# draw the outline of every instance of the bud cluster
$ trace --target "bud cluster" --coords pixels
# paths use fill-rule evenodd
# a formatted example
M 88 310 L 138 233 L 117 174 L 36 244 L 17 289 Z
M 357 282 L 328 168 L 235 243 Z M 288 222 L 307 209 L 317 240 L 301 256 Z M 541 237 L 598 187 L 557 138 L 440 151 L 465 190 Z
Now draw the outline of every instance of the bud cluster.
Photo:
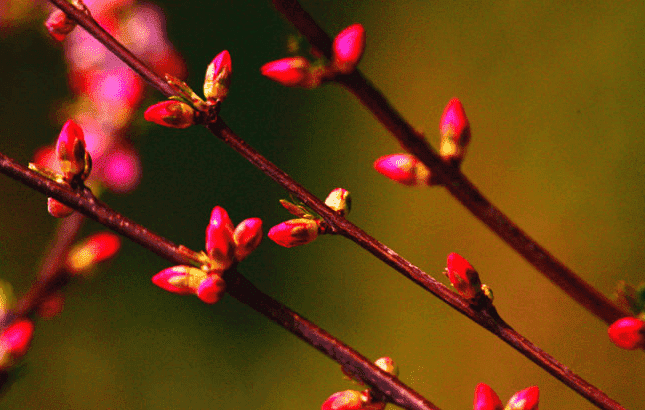
M 234 264 L 241 261 L 257 248 L 262 238 L 262 221 L 258 218 L 250 218 L 243 221 L 235 228 L 227 213 L 222 207 L 216 206 L 212 211 L 209 223 L 206 229 L 206 253 L 201 255 L 196 262 L 201 264 L 201 268 L 184 265 L 180 265 L 165 269 L 153 277 L 152 282 L 161 288 L 176 294 L 195 294 L 203 301 L 210 304 L 215 303 L 221 298 L 225 291 L 226 286 L 222 274 Z

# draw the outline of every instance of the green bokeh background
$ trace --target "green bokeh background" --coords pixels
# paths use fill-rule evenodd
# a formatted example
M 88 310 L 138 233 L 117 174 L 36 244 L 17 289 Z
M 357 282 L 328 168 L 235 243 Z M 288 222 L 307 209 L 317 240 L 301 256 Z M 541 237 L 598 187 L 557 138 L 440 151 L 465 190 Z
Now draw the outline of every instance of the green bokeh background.
M 484 2 L 368 1 L 303 1 L 303 5 L 330 34 L 354 22 L 363 22 L 368 34 L 367 50 L 360 68 L 436 147 L 438 122 L 445 104 L 456 95 L 463 101 L 472 125 L 473 139 L 463 170 L 497 206 L 568 265 L 608 296 L 620 278 L 636 284 L 643 280 L 645 106 L 645 4 L 625 1 L 488 1 Z M 259 76 L 261 64 L 285 56 L 285 40 L 294 30 L 265 1 L 158 1 L 167 14 L 169 37 L 188 62 L 190 84 L 200 89 L 205 67 L 216 53 L 227 48 L 232 54 L 235 80 L 221 115 L 239 135 L 321 198 L 338 185 L 352 191 L 355 206 L 349 219 L 446 284 L 441 274 L 447 253 L 457 251 L 469 259 L 494 291 L 501 316 L 531 340 L 629 409 L 644 409 L 645 355 L 616 349 L 606 337 L 607 326 L 575 304 L 511 250 L 442 189 L 410 189 L 388 181 L 371 169 L 374 158 L 401 150 L 398 145 L 350 94 L 335 85 L 312 91 L 283 88 Z M 95 279 L 69 285 L 65 309 L 58 319 L 38 322 L 33 344 L 17 381 L 0 401 L 1 409 L 316 409 L 333 392 L 350 388 L 335 363 L 231 297 L 208 307 L 195 298 L 170 295 L 152 285 L 150 277 L 170 264 L 127 240 L 117 260 L 99 270 Z M 541 388 L 541 409 L 590 409 L 594 407 L 519 354 L 344 238 L 324 237 L 305 247 L 284 249 L 267 240 L 240 268 L 257 286 L 371 358 L 389 355 L 401 365 L 401 379 L 443 409 L 470 409 L 476 383 L 489 383 L 505 401 L 516 391 L 534 384 Z M 252 216 L 262 217 L 267 229 L 289 217 L 277 202 L 286 193 L 204 129 L 172 130 L 137 122 L 130 135 L 141 153 L 145 173 L 138 191 L 126 196 L 104 195 L 104 200 L 117 210 L 175 242 L 200 250 L 209 213 L 214 205 L 225 206 L 235 223 Z M 64 119 L 55 117 L 56 107 L 69 96 L 62 53 L 35 23 L 2 33 L 0 47 L 0 151 L 27 165 L 37 147 L 53 142 Z M 0 276 L 13 284 L 19 295 L 28 289 L 56 223 L 46 212 L 44 197 L 5 177 L 0 177 Z M 84 235 L 103 228 L 90 220 L 83 228 Z

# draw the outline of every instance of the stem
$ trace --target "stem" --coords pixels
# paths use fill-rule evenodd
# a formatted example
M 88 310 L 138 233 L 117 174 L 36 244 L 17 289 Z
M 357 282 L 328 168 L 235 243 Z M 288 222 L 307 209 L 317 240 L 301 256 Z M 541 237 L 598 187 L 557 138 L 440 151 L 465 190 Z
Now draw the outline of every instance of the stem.
M 565 366 L 530 342 L 505 323 L 493 308 L 484 311 L 476 310 L 464 299 L 452 291 L 350 222 L 336 214 L 321 201 L 294 180 L 287 174 L 265 158 L 237 136 L 224 122 L 220 117 L 213 122 L 205 124 L 212 133 L 234 149 L 250 162 L 318 213 L 329 224 L 331 232 L 340 234 L 352 240 L 384 262 L 433 294 L 458 311 L 492 332 L 539 366 L 600 408 L 618 410 L 624 408 L 601 391 L 572 372 Z M 84 22 L 93 19 L 83 13 L 75 13 L 71 16 L 127 64 L 139 61 L 133 54 L 105 32 L 101 37 L 95 34 L 97 24 Z M 159 241 L 167 242 L 157 249 L 157 242 L 139 242 L 140 238 L 127 236 L 121 226 L 106 216 L 97 214 L 97 221 L 170 260 L 175 256 L 176 246 L 163 238 L 157 237 Z M 76 209 L 82 209 L 83 202 L 72 198 L 45 193 Z M 140 70 L 130 66 L 153 85 L 157 86 L 159 77 L 150 70 Z M 278 3 L 287 4 L 297 16 L 307 15 L 297 2 Z M 2 156 L 0 156 L 0 170 L 25 183 L 20 172 L 4 171 Z M 49 0 L 58 5 L 63 0 Z M 159 90 L 168 95 L 164 88 Z M 173 89 L 169 95 L 174 95 Z
M 436 406 L 394 377 L 383 371 L 357 352 L 351 348 L 269 296 L 263 293 L 236 271 L 226 272 L 228 292 L 239 301 L 248 305 L 334 360 L 381 393 L 394 403 L 406 408 L 416 410 L 440 410 Z M 73 191 L 46 178 L 22 166 L 0 153 L 0 172 L 46 195 L 54 198 L 135 242 L 175 264 L 190 264 L 185 251 L 167 239 L 153 233 L 144 227 L 121 215 L 93 197 L 84 193 Z
M 401 115 L 387 100 L 357 69 L 353 74 L 337 77 L 336 81 L 346 87 L 376 118 L 399 142 L 407 151 L 414 155 L 431 169 L 432 175 L 437 177 L 454 197 L 476 217 L 493 231 L 505 242 L 552 282 L 591 313 L 610 324 L 621 318 L 631 315 L 595 289 L 541 246 L 507 217 L 504 213 L 483 196 L 461 171 L 450 166 L 443 162 L 438 154 L 427 142 Z M 312 46 L 331 60 L 331 39 L 296 0 L 272 0 L 275 7 L 295 26 L 298 31 L 306 37 Z

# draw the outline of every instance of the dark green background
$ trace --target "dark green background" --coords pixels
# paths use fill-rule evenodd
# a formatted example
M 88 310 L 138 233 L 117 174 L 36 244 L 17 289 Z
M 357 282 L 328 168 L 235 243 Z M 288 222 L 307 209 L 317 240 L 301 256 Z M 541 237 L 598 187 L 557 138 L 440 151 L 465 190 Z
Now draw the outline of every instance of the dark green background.
M 368 46 L 360 68 L 436 147 L 438 122 L 445 104 L 456 95 L 463 101 L 474 136 L 463 169 L 490 199 L 559 258 L 608 296 L 619 278 L 636 284 L 643 280 L 644 195 L 645 7 L 641 2 L 561 1 L 428 2 L 412 1 L 304 1 L 304 5 L 331 34 L 356 21 L 365 24 Z M 235 76 L 222 116 L 239 135 L 321 198 L 338 185 L 353 192 L 354 206 L 350 219 L 441 281 L 446 255 L 454 250 L 467 257 L 493 289 L 500 314 L 528 338 L 630 409 L 644 409 L 645 355 L 616 349 L 607 339 L 607 326 L 575 304 L 533 269 L 441 189 L 412 189 L 391 183 L 371 169 L 375 158 L 401 150 L 398 145 L 346 91 L 333 85 L 310 91 L 283 88 L 259 76 L 260 65 L 285 56 L 285 40 L 294 30 L 264 1 L 199 1 L 159 2 L 167 14 L 169 37 L 187 60 L 190 84 L 200 90 L 206 65 L 222 48 L 231 51 Z M 151 284 L 150 277 L 170 264 L 127 240 L 119 257 L 92 280 L 70 284 L 62 317 L 39 323 L 21 378 L 0 401 L 1 409 L 316 409 L 333 392 L 350 388 L 335 363 L 230 297 L 208 307 L 195 298 L 169 295 Z M 400 364 L 402 380 L 444 409 L 471 409 L 473 390 L 478 382 L 489 383 L 505 401 L 516 391 L 535 384 L 541 388 L 541 409 L 590 409 L 594 407 L 506 345 L 343 238 L 325 237 L 307 246 L 286 250 L 267 240 L 239 269 L 262 289 L 371 358 L 390 355 Z M 217 204 L 226 207 L 235 223 L 252 216 L 262 217 L 266 230 L 289 216 L 278 204 L 285 192 L 204 129 L 169 130 L 137 120 L 130 134 L 140 152 L 145 170 L 139 190 L 128 196 L 105 195 L 103 199 L 117 210 L 174 241 L 201 250 L 210 210 Z M 53 142 L 64 119 L 55 117 L 56 107 L 69 96 L 61 51 L 35 22 L 12 31 L 2 31 L 0 50 L 0 151 L 27 165 L 37 147 Z M 0 177 L 0 275 L 22 293 L 28 288 L 56 223 L 46 212 L 44 197 L 5 177 Z M 94 222 L 86 223 L 84 234 L 102 229 Z

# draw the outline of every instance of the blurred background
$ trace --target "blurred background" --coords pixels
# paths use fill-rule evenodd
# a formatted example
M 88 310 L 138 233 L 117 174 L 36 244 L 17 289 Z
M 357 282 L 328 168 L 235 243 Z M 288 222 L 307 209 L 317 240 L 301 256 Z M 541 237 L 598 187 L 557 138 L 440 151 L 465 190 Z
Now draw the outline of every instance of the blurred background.
M 360 68 L 435 147 L 438 143 L 438 121 L 449 99 L 459 96 L 471 122 L 473 137 L 463 169 L 477 186 L 516 223 L 603 293 L 611 296 L 618 279 L 637 284 L 643 281 L 645 115 L 645 6 L 642 2 L 588 1 L 396 2 L 303 0 L 303 5 L 331 35 L 358 21 L 366 27 L 368 45 Z M 500 315 L 529 339 L 629 409 L 644 409 L 645 354 L 617 349 L 607 338 L 607 326 L 570 300 L 441 189 L 412 189 L 387 180 L 371 168 L 374 160 L 401 148 L 348 92 L 331 84 L 316 90 L 287 89 L 260 76 L 259 66 L 287 55 L 287 38 L 296 32 L 265 0 L 155 2 L 165 13 L 167 37 L 186 62 L 188 84 L 200 91 L 206 66 L 224 48 L 231 53 L 235 76 L 221 115 L 240 136 L 322 199 L 335 187 L 347 188 L 354 198 L 350 220 L 441 281 L 447 253 L 458 252 L 467 258 L 494 291 Z M 344 380 L 337 364 L 229 296 L 211 307 L 194 298 L 168 294 L 152 284 L 150 278 L 170 263 L 126 240 L 118 257 L 89 278 L 68 285 L 64 312 L 52 321 L 37 320 L 33 343 L 17 380 L 0 400 L 1 409 L 317 409 L 331 393 L 357 387 Z M 401 379 L 443 409 L 471 409 L 476 384 L 490 384 L 505 402 L 517 390 L 533 385 L 541 387 L 541 409 L 590 409 L 594 407 L 521 355 L 343 237 L 323 237 L 306 246 L 285 250 L 267 239 L 239 269 L 260 288 L 372 359 L 389 355 L 399 364 Z M 113 208 L 176 243 L 203 250 L 204 232 L 212 207 L 224 206 L 236 224 L 247 217 L 262 217 L 266 230 L 291 216 L 277 203 L 288 194 L 201 127 L 175 131 L 142 121 L 144 108 L 162 97 L 148 87 L 148 96 L 123 136 L 138 151 L 142 169 L 139 187 L 128 195 L 107 192 L 101 197 Z M 38 148 L 53 142 L 66 118 L 60 110 L 71 98 L 63 47 L 49 38 L 43 27 L 44 5 L 18 13 L 22 3 L 11 0 L 0 7 L 4 14 L 0 40 L 0 151 L 26 166 Z M 0 275 L 21 296 L 35 278 L 41 256 L 59 222 L 47 214 L 45 197 L 4 176 L 0 177 Z M 83 226 L 83 236 L 104 229 L 90 220 Z

